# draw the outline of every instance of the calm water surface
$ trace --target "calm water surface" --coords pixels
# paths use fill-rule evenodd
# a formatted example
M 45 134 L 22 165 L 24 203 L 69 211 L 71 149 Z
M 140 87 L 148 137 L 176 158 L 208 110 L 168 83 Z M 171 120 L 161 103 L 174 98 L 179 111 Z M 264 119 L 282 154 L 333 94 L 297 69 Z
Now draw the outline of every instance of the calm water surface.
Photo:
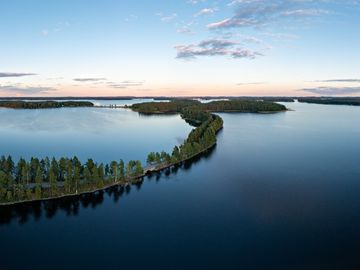
M 360 168 L 359 163 L 360 143 L 360 107 L 314 105 L 291 103 L 285 104 L 296 111 L 269 115 L 239 114 L 221 114 L 225 122 L 224 129 L 219 135 L 217 147 L 206 156 L 173 172 L 146 178 L 143 184 L 126 189 L 118 189 L 82 198 L 13 209 L 1 209 L 0 239 L 1 269 L 65 269 L 76 264 L 78 269 L 307 269 L 360 269 Z M 150 145 L 153 150 L 167 149 L 180 137 L 185 137 L 190 128 L 175 116 L 156 118 L 142 118 L 129 111 L 79 109 L 42 112 L 1 111 L 1 152 L 17 155 L 51 153 L 59 155 L 76 153 L 83 157 L 90 155 L 99 160 L 116 156 L 116 148 L 123 155 L 143 154 L 141 148 Z M 81 132 L 75 144 L 58 146 L 65 135 Z M 32 147 L 20 150 L 30 142 L 39 146 L 44 139 L 47 146 L 42 151 Z M 38 115 L 33 122 L 23 120 L 29 113 Z M 79 147 L 82 135 L 87 144 L 84 148 Z M 27 141 L 17 146 L 17 137 Z M 87 153 L 89 145 L 97 147 Z M 31 133 L 43 135 L 41 140 Z M 129 121 L 113 120 L 124 118 Z
M 12 155 L 16 160 L 20 157 L 28 158 L 32 156 L 43 157 L 47 155 L 58 157 L 65 156 L 70 157 L 76 155 L 84 161 L 88 158 L 93 158 L 97 161 L 108 162 L 122 158 L 126 160 L 135 159 L 146 160 L 146 156 L 149 152 L 165 150 L 169 152 L 186 138 L 192 128 L 183 121 L 179 115 L 167 116 L 143 116 L 126 109 L 80 108 L 63 108 L 62 109 L 26 110 L 0 109 L 0 144 L 1 154 Z

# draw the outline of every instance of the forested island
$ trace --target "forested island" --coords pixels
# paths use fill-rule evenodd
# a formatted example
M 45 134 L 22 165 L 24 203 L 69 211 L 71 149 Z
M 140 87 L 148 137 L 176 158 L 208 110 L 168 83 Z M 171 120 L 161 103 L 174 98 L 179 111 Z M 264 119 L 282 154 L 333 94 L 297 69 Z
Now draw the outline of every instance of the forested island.
M 10 100 L 8 101 L 0 100 L 0 107 L 6 108 L 19 109 L 44 109 L 51 108 L 72 107 L 92 107 L 95 105 L 91 102 L 85 101 L 65 101 L 61 102 L 57 101 L 24 101 Z
M 192 100 L 174 100 L 170 102 L 150 102 L 135 104 L 129 107 L 134 110 L 141 113 L 148 114 L 177 113 L 183 111 L 183 109 L 212 112 L 230 112 L 253 113 L 258 113 L 275 112 L 286 111 L 287 109 L 285 106 L 277 103 L 265 101 L 246 100 L 240 99 L 234 100 L 214 101 L 207 103 L 201 103 L 200 101 Z
M 83 164 L 77 157 L 56 159 L 47 157 L 40 159 L 34 157 L 27 161 L 21 157 L 15 164 L 11 156 L 0 158 L 0 205 L 12 204 L 40 200 L 44 200 L 95 192 L 117 185 L 125 185 L 139 182 L 148 173 L 155 172 L 181 164 L 185 161 L 191 159 L 212 148 L 216 143 L 216 135 L 223 127 L 223 121 L 221 117 L 211 113 L 212 111 L 221 112 L 278 112 L 287 110 L 285 106 L 269 102 L 257 101 L 230 101 L 212 102 L 205 104 L 191 100 L 176 100 L 168 102 L 157 102 L 134 104 L 131 109 L 140 113 L 152 114 L 165 113 L 179 113 L 183 119 L 195 127 L 190 133 L 185 141 L 179 146 L 175 146 L 170 154 L 164 151 L 158 152 L 151 152 L 147 157 L 147 164 L 143 165 L 139 160 L 132 160 L 126 163 L 121 159 L 117 161 L 113 161 L 108 164 L 96 163 L 93 159 L 89 159 Z
M 298 100 L 299 102 L 316 104 L 333 105 L 343 105 L 360 106 L 360 97 L 305 97 L 303 98 L 298 98 Z

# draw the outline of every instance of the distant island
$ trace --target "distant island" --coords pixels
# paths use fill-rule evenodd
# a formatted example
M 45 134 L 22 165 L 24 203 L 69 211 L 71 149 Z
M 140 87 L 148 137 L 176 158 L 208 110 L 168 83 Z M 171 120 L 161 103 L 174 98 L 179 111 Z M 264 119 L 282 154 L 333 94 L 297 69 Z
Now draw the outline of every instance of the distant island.
M 93 103 L 86 101 L 65 101 L 61 102 L 57 101 L 36 101 L 38 102 L 32 101 L 6 101 L 0 100 L 0 107 L 6 108 L 21 109 L 45 109 L 52 108 L 73 107 L 93 107 L 94 105 Z
M 286 111 L 286 107 L 272 102 L 235 100 L 231 101 L 216 101 L 208 103 L 202 103 L 192 100 L 175 100 L 168 102 L 154 102 L 134 104 L 128 108 L 136 112 L 150 114 L 171 114 L 178 113 L 187 122 L 195 127 L 190 133 L 185 141 L 179 146 L 175 146 L 170 154 L 164 151 L 148 153 L 146 167 L 138 160 L 132 160 L 126 163 L 121 159 L 107 164 L 102 163 L 98 164 L 92 159 L 88 159 L 83 165 L 77 157 L 69 158 L 63 157 L 58 159 L 46 157 L 42 159 L 34 157 L 27 161 L 21 157 L 16 165 L 11 156 L 0 158 L 0 205 L 7 205 L 42 200 L 46 200 L 95 192 L 117 185 L 125 185 L 140 182 L 147 173 L 156 172 L 181 164 L 185 161 L 193 158 L 211 149 L 217 142 L 216 135 L 223 127 L 223 121 L 221 117 L 211 112 L 241 112 L 250 113 L 277 112 Z M 38 108 L 61 107 L 66 104 L 70 107 L 82 106 L 87 105 L 91 107 L 91 103 L 69 103 L 63 102 L 53 103 L 45 102 L 19 102 L 14 104 L 26 104 L 24 108 Z
M 189 110 L 193 110 L 211 112 L 230 112 L 253 113 L 257 113 L 274 112 L 285 111 L 288 109 L 283 105 L 272 102 L 265 101 L 245 100 L 239 99 L 235 100 L 214 101 L 207 103 L 202 103 L 196 100 L 174 100 L 171 102 L 150 102 L 135 104 L 129 107 L 135 111 L 146 114 L 171 113 L 176 113 L 180 112 L 185 109 Z
M 307 97 L 305 98 L 298 98 L 298 101 L 304 103 L 322 104 L 327 105 L 343 105 L 360 106 L 360 97 Z

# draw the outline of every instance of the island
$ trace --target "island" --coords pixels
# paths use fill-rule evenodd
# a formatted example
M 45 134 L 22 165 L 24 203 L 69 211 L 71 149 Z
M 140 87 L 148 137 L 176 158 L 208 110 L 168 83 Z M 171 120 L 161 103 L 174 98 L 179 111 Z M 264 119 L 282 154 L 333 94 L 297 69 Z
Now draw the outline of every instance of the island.
M 23 101 L 11 100 L 7 101 L 1 100 L 0 103 L 0 107 L 6 108 L 21 109 L 46 109 L 51 108 L 72 107 L 93 107 L 94 105 L 93 103 L 86 101 L 60 101 L 62 102 L 56 101 Z
M 285 106 L 277 103 L 266 101 L 260 101 L 241 99 L 214 101 L 206 103 L 199 102 L 201 101 L 184 99 L 185 100 L 176 99 L 169 102 L 147 102 L 143 103 L 135 104 L 129 107 L 135 111 L 146 114 L 178 113 L 183 111 L 184 109 L 201 111 L 214 112 L 230 112 L 253 113 L 258 113 L 275 112 L 286 111 L 287 109 Z
M 223 127 L 223 119 L 212 112 L 266 113 L 287 111 L 286 107 L 280 104 L 266 101 L 243 100 L 223 101 L 216 101 L 205 103 L 193 100 L 174 100 L 167 102 L 152 102 L 135 104 L 127 108 L 139 113 L 150 114 L 178 114 L 194 128 L 182 144 L 174 147 L 171 153 L 163 152 L 151 152 L 147 157 L 147 162 L 145 166 L 138 160 L 131 160 L 125 163 L 122 159 L 105 164 L 96 162 L 90 158 L 83 164 L 76 156 L 71 158 L 63 157 L 58 159 L 46 157 L 42 159 L 33 157 L 29 160 L 20 158 L 16 165 L 11 156 L 0 158 L 0 205 L 6 205 L 53 199 L 97 192 L 118 185 L 127 185 L 141 182 L 144 176 L 153 172 L 157 172 L 171 167 L 180 165 L 184 162 L 202 154 L 214 147 L 217 141 L 216 135 Z M 32 102 L 18 103 L 27 104 L 24 108 L 28 109 L 39 108 L 50 108 L 43 103 L 28 104 Z M 56 106 L 60 103 L 50 103 Z
M 302 103 L 322 104 L 325 105 L 343 105 L 360 106 L 360 97 L 304 97 L 302 98 L 298 98 L 298 101 Z

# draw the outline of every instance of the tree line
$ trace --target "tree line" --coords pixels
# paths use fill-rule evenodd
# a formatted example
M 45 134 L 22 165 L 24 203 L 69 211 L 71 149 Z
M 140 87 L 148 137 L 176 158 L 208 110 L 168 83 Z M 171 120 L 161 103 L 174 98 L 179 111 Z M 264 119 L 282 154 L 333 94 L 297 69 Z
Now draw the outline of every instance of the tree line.
M 275 112 L 286 111 L 287 109 L 284 105 L 268 101 L 254 100 L 248 100 L 238 99 L 240 100 L 220 101 L 214 101 L 207 103 L 202 103 L 196 107 L 197 109 L 205 111 L 216 112 L 231 112 L 252 113 L 271 112 Z
M 322 104 L 327 105 L 343 105 L 360 106 L 360 97 L 306 97 L 303 98 L 298 98 L 298 101 L 304 103 Z
M 25 101 L 20 101 L 12 100 L 14 101 L 1 100 L 0 103 L 0 107 L 16 109 L 42 109 L 51 108 L 72 107 L 92 107 L 95 105 L 91 102 L 85 101 L 60 101 L 62 102 L 56 101 L 29 101 L 31 102 Z
M 269 101 L 258 100 L 248 99 L 238 99 L 218 101 L 214 101 L 206 103 L 202 103 L 198 101 L 194 100 L 180 100 L 176 99 L 169 102 L 148 102 L 137 104 L 132 105 L 131 108 L 135 111 L 146 114 L 175 113 L 183 112 L 186 110 L 191 111 L 195 114 L 197 110 L 200 113 L 207 111 L 208 112 L 228 112 L 251 113 L 271 112 L 275 112 L 286 111 L 287 108 L 283 105 Z M 202 114 L 202 121 L 206 117 Z
M 181 112 L 182 109 L 189 106 L 195 105 L 199 105 L 200 103 L 199 101 L 188 99 L 183 100 L 181 99 L 177 99 L 169 102 L 147 102 L 135 104 L 131 105 L 130 108 L 134 111 L 145 114 L 173 114 Z
M 43 159 L 33 158 L 28 161 L 22 158 L 15 164 L 11 156 L 6 157 L 2 156 L 0 159 L 0 202 L 8 202 L 39 199 L 55 197 L 60 195 L 75 194 L 94 189 L 103 187 L 112 183 L 116 183 L 126 179 L 136 177 L 143 174 L 144 170 L 140 161 L 129 161 L 126 165 L 123 160 L 118 161 L 113 161 L 109 164 L 95 163 L 92 159 L 88 159 L 83 165 L 77 157 L 69 158 L 51 159 L 47 157 Z
M 179 146 L 175 146 L 171 154 L 169 154 L 163 151 L 161 152 L 152 152 L 148 155 L 147 160 L 147 164 L 149 167 L 160 168 L 179 163 L 183 161 L 191 158 L 208 149 L 213 146 L 216 142 L 216 135 L 223 127 L 223 121 L 221 117 L 207 113 L 208 116 L 206 120 L 202 121 L 200 125 L 191 131 L 186 140 Z M 182 114 L 183 119 L 191 119 L 192 122 L 198 123 L 202 119 L 191 118 L 195 116 L 187 115 L 191 113 L 188 111 Z M 198 116 L 200 114 L 194 114 Z

